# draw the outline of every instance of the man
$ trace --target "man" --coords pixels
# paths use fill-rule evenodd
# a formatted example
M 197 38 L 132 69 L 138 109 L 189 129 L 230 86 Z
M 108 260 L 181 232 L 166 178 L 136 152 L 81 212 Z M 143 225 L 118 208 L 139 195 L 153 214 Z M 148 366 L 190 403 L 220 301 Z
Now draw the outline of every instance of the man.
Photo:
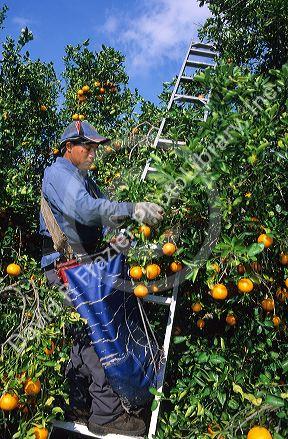
M 48 203 L 61 230 L 66 235 L 75 255 L 83 254 L 90 255 L 100 250 L 103 231 L 103 226 L 119 225 L 124 219 L 129 218 L 139 219 L 143 222 L 151 225 L 161 221 L 163 212 L 161 207 L 153 203 L 147 203 L 113 202 L 106 199 L 101 193 L 98 188 L 87 176 L 87 172 L 95 158 L 95 152 L 99 144 L 107 143 L 108 139 L 99 135 L 93 126 L 86 122 L 77 121 L 70 124 L 63 133 L 60 143 L 60 149 L 63 155 L 45 170 L 42 186 L 42 192 L 45 199 Z M 113 390 L 107 381 L 104 371 L 87 334 L 77 334 L 71 352 L 71 357 L 67 369 L 67 377 L 70 384 L 70 396 L 71 406 L 77 414 L 82 413 L 89 406 L 91 407 L 88 428 L 95 433 L 111 433 L 131 435 L 142 435 L 145 431 L 145 425 L 143 421 L 135 416 L 128 415 L 124 409 L 118 396 Z M 64 255 L 54 250 L 52 239 L 42 215 L 40 213 L 40 232 L 43 236 L 43 255 L 41 263 L 50 284 L 59 284 L 55 269 L 55 264 L 58 259 L 63 261 Z M 89 391 L 84 390 L 89 386 Z

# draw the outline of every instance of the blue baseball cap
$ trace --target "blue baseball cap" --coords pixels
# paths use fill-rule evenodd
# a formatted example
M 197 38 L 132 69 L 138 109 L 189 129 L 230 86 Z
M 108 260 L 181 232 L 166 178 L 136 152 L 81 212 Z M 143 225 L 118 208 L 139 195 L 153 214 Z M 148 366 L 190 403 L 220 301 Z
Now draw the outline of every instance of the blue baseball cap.
M 65 130 L 62 135 L 60 141 L 60 149 L 64 146 L 67 141 L 76 142 L 74 141 L 85 142 L 92 142 L 102 144 L 109 142 L 109 139 L 100 135 L 93 126 L 86 121 L 77 120 L 69 124 L 69 125 Z

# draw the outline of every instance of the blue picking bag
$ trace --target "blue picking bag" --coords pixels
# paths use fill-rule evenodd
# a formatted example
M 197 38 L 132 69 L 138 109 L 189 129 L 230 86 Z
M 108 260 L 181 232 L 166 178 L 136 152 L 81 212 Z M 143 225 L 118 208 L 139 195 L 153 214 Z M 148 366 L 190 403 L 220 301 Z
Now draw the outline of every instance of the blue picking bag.
M 106 261 L 84 264 L 66 271 L 69 284 L 69 295 L 76 310 L 87 322 L 88 332 L 95 350 L 101 362 L 110 385 L 125 403 L 131 407 L 138 407 L 143 405 L 154 397 L 149 391 L 149 387 L 156 387 L 162 373 L 160 364 L 162 353 L 154 340 L 149 339 L 151 350 L 149 347 L 136 297 L 133 293 L 125 291 L 126 278 L 124 271 L 124 256 L 120 254 Z

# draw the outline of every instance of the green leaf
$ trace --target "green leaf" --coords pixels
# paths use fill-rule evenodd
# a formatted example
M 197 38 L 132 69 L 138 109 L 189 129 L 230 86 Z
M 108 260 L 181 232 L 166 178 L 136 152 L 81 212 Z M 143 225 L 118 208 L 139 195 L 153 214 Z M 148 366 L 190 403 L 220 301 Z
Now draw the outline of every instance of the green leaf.
M 262 252 L 264 248 L 264 244 L 260 243 L 253 243 L 252 245 L 248 247 L 247 255 L 250 257 L 254 256 Z
M 178 344 L 182 343 L 187 340 L 187 337 L 185 336 L 177 336 L 173 338 L 173 340 L 174 344 Z
M 159 404 L 159 400 L 154 399 L 152 402 L 151 407 L 151 411 L 155 411 L 157 408 Z
M 150 387 L 149 390 L 149 392 L 155 396 L 157 396 L 162 397 L 163 395 L 163 393 L 158 391 L 157 390 L 156 388 L 152 387 Z
M 285 404 L 285 403 L 282 398 L 277 397 L 273 395 L 267 395 L 266 400 L 265 398 L 265 403 L 266 403 L 275 407 L 279 407 L 279 408 L 284 406 Z

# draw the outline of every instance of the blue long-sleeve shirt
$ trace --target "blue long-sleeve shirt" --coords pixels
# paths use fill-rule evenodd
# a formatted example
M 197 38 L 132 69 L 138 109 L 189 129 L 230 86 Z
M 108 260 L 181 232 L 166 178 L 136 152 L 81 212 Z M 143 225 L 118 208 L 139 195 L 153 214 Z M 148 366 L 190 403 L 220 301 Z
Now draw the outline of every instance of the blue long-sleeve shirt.
M 94 192 L 98 198 L 94 198 L 89 192 L 87 176 L 87 172 L 80 170 L 68 160 L 63 157 L 59 157 L 53 164 L 45 169 L 42 185 L 42 191 L 45 198 L 48 202 L 57 221 L 61 229 L 68 238 L 70 245 L 87 245 L 92 246 L 101 240 L 102 236 L 103 226 L 111 226 L 126 217 L 132 217 L 134 209 L 134 204 L 127 202 L 113 202 L 106 199 L 101 193 L 96 185 L 92 183 Z M 57 252 L 53 252 L 42 257 L 41 266 L 43 268 L 52 263 L 61 255 Z M 42 214 L 40 212 L 40 234 L 50 237 L 50 234 L 46 227 Z

